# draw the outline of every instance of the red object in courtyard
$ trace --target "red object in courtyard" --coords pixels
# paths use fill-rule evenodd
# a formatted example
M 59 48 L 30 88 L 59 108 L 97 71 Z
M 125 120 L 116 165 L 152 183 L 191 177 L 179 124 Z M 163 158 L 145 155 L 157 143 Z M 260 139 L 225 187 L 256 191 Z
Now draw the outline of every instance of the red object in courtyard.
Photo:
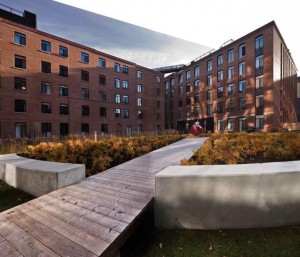
M 203 131 L 203 130 L 202 126 L 198 123 L 200 122 L 195 122 L 195 124 L 190 128 L 190 132 L 195 136 L 199 136 Z

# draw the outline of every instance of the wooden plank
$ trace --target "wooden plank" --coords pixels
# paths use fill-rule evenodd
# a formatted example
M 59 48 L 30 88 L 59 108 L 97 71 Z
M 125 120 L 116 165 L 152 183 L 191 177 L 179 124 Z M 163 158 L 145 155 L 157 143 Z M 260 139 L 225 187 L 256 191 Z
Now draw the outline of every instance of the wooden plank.
M 54 231 L 50 228 L 33 219 L 27 215 L 21 212 L 17 211 L 12 212 L 8 213 L 4 216 L 20 227 L 33 237 L 38 239 L 39 241 L 52 250 L 62 256 L 83 257 L 81 256 L 90 257 L 94 257 L 98 256 L 81 246 L 66 238 L 60 234 Z M 24 239 L 19 239 L 24 242 Z
M 155 181 L 154 179 L 150 180 L 151 179 L 143 179 L 139 178 L 129 175 L 124 174 L 120 175 L 121 174 L 115 175 L 117 174 L 110 174 L 108 173 L 102 176 L 102 178 L 105 178 L 114 180 L 116 179 L 124 181 L 122 182 L 126 182 L 137 183 L 139 185 L 151 187 L 154 185 Z
M 35 238 L 27 233 L 22 229 L 18 226 L 9 220 L 5 218 L 1 212 L 0 215 L 0 234 L 18 251 L 25 257 L 59 257 L 59 255 L 54 252 L 41 243 Z
M 22 257 L 22 256 L 9 242 L 5 241 L 4 241 L 0 243 L 0 257 Z
M 122 170 L 108 170 L 110 171 L 104 174 L 108 174 L 125 175 L 130 175 L 134 176 L 138 178 L 145 179 L 154 179 L 155 175 L 151 173 L 141 173 L 138 171 Z

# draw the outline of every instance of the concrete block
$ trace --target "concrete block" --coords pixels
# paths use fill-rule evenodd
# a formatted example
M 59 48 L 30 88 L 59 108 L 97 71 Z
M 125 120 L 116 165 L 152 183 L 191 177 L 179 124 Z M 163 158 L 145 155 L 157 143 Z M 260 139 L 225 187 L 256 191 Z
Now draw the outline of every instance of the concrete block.
M 158 173 L 155 178 L 155 222 L 157 227 L 168 228 L 205 229 L 238 228 L 270 227 L 300 224 L 300 161 L 294 161 L 290 162 L 284 162 L 257 164 L 227 165 L 177 166 L 170 166 Z

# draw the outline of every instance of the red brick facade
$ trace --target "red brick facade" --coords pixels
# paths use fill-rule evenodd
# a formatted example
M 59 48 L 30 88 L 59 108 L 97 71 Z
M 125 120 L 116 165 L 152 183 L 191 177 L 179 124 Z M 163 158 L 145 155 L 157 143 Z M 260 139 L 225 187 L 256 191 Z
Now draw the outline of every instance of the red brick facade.
M 294 129 L 296 125 L 296 108 L 297 72 L 294 62 L 274 21 L 228 44 L 195 60 L 178 72 L 172 74 L 165 78 L 166 93 L 165 97 L 166 121 L 166 128 L 178 129 L 184 131 L 197 120 L 206 130 L 218 132 L 227 131 L 243 131 L 249 129 L 260 131 L 283 128 Z

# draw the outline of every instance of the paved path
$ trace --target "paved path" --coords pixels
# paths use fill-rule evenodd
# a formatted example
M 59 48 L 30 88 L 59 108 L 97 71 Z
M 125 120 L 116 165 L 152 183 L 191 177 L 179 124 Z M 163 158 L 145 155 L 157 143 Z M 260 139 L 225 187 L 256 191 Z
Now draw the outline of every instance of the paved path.
M 194 150 L 198 149 L 205 139 L 201 138 L 188 138 L 167 146 L 88 178 L 80 183 L 55 191 L 4 212 L 0 213 L 0 257 L 33 257 L 37 256 L 50 257 L 68 256 L 73 257 L 79 257 L 113 256 L 131 233 L 136 222 L 153 202 L 154 188 L 154 177 L 156 173 L 168 166 L 178 164 L 181 158 L 189 158 Z

